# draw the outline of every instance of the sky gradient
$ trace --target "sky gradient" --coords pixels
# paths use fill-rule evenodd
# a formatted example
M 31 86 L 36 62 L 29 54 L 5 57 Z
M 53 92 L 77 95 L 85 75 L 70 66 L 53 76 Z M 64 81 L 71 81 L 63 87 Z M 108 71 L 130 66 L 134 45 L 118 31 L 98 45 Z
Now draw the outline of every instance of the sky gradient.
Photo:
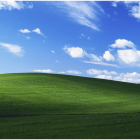
M 0 18 L 1 16 L 0 25 L 0 74 L 9 73 L 39 72 L 50 73 L 63 74 L 106 79 L 134 83 L 140 83 L 140 2 L 124 1 L 83 1 L 40 1 L 0 1 Z

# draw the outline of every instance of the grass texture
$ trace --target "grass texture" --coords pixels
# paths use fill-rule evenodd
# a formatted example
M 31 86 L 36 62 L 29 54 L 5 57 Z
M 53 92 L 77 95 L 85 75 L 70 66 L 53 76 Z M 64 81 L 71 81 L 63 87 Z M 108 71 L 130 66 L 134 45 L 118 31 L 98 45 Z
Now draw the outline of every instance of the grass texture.
M 98 138 L 103 139 L 139 139 L 140 137 L 140 91 L 140 85 L 136 84 L 116 81 L 102 79 L 82 77 L 67 75 L 56 74 L 34 73 L 13 73 L 9 74 L 1 74 L 0 77 L 0 139 L 22 139 L 26 138 L 39 139 L 96 139 Z

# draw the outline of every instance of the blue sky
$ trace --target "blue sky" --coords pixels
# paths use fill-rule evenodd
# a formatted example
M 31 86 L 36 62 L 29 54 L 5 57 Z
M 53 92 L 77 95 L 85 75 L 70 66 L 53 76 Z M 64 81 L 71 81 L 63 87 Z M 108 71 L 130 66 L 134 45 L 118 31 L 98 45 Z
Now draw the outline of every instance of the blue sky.
M 9 73 L 36 72 L 63 74 L 106 79 L 134 83 L 140 83 L 140 10 L 140 2 L 128 1 L 75 1 L 29 1 L 31 2 L 23 1 L 0 1 L 0 18 L 1 16 L 0 25 L 0 74 Z

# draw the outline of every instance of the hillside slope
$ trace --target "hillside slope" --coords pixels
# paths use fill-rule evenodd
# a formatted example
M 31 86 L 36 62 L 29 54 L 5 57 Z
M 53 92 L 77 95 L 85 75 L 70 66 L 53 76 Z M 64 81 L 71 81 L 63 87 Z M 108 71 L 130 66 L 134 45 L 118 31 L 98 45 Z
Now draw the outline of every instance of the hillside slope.
M 0 74 L 0 115 L 31 114 L 82 114 L 105 113 L 123 113 L 140 112 L 140 85 L 129 83 L 109 80 L 92 78 L 82 77 L 67 75 L 56 74 L 36 73 L 13 73 L 9 74 Z

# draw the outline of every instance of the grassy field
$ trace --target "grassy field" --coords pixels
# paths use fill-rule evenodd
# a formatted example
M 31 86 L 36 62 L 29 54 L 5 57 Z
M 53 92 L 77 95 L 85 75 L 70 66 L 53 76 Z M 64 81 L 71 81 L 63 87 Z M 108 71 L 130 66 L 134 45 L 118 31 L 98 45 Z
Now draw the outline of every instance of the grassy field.
M 34 73 L 13 73 L 9 74 L 0 74 L 0 139 L 22 139 L 26 138 L 39 139 L 96 139 L 98 138 L 103 139 L 140 139 L 140 85 L 138 84 L 129 83 L 116 81 L 101 79 L 82 77 L 75 76 L 56 74 Z

